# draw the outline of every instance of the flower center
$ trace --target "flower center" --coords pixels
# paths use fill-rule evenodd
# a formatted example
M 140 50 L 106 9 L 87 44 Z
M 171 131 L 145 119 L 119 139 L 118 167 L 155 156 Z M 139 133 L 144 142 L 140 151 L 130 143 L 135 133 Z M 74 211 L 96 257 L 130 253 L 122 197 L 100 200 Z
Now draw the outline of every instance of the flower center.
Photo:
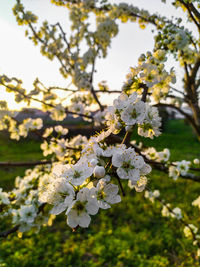
M 126 170 L 134 168 L 131 164 L 130 161 L 126 161 L 128 162 L 123 162 L 122 168 Z
M 151 121 L 153 118 L 153 116 L 149 111 L 148 116 Z
M 32 215 L 32 213 L 31 212 L 27 212 L 26 216 L 29 217 L 33 216 Z
M 148 131 L 152 129 L 152 125 L 149 123 L 144 123 L 141 125 L 140 126 L 143 130 L 144 131 Z
M 83 211 L 85 210 L 85 206 L 83 202 L 79 201 L 78 200 L 75 204 L 74 208 L 77 212 L 79 214 Z
M 97 200 L 103 200 L 106 196 L 105 192 L 101 191 L 99 191 L 97 195 Z
M 131 114 L 132 118 L 136 119 L 137 118 L 137 114 L 135 109 L 134 108 Z
M 82 173 L 75 170 L 73 177 L 74 178 L 80 178 L 81 174 Z

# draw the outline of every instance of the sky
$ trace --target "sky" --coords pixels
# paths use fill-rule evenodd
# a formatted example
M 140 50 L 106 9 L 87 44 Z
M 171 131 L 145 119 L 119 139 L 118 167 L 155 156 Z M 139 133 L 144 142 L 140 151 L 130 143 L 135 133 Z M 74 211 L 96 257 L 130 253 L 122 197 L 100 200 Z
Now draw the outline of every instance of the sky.
M 22 78 L 24 86 L 27 90 L 31 90 L 33 82 L 37 76 L 46 86 L 60 86 L 67 87 L 67 82 L 62 77 L 59 71 L 59 65 L 57 61 L 50 61 L 39 53 L 39 47 L 33 45 L 33 43 L 25 37 L 25 27 L 18 26 L 14 16 L 12 13 L 12 8 L 15 4 L 15 0 L 0 0 L 0 34 L 1 38 L 0 47 L 0 75 L 5 74 L 12 77 Z M 99 59 L 97 62 L 97 72 L 95 76 L 96 85 L 99 81 L 106 80 L 111 89 L 120 89 L 131 66 L 136 66 L 138 57 L 143 53 L 152 50 L 154 42 L 152 32 L 153 26 L 147 26 L 146 30 L 141 30 L 137 23 L 128 23 L 124 24 L 120 24 L 119 33 L 113 40 L 106 59 Z M 30 10 L 39 17 L 39 22 L 46 20 L 52 23 L 61 22 L 64 27 L 66 26 L 66 33 L 69 29 L 69 22 L 68 15 L 65 8 L 52 5 L 49 0 L 21 0 L 27 10 Z M 125 2 L 149 10 L 149 12 L 157 12 L 168 17 L 173 16 L 182 16 L 182 12 L 173 8 L 170 4 L 164 4 L 159 0 L 110 0 L 110 2 L 115 3 Z M 7 99 L 10 109 L 18 109 L 26 105 L 20 104 L 16 105 L 13 95 L 6 93 L 0 87 L 0 99 Z M 170 67 L 174 65 L 179 76 L 181 76 L 181 72 L 177 65 L 174 61 L 170 61 Z M 181 85 L 179 78 L 178 80 L 178 86 Z M 108 102 L 111 100 L 106 98 Z

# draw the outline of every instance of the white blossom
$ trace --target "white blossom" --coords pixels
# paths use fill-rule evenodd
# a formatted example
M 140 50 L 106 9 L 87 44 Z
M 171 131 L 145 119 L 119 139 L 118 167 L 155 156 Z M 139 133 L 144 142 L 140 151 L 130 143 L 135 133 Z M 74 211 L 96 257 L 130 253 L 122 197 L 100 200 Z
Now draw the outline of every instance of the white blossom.
M 191 163 L 190 161 L 183 160 L 179 162 L 177 162 L 177 168 L 181 175 L 186 175 L 189 169 L 189 167 Z
M 178 169 L 174 166 L 170 166 L 169 169 L 169 177 L 171 177 L 175 180 L 177 180 L 177 179 L 180 175 L 180 173 Z
M 61 121 L 65 119 L 66 115 L 65 109 L 61 104 L 57 104 L 57 105 L 49 111 L 51 112 L 50 116 L 53 120 L 57 121 Z
M 180 208 L 178 207 L 177 207 L 173 209 L 171 215 L 171 217 L 173 217 L 180 220 L 182 217 L 182 213 Z
M 1 188 L 0 189 L 0 204 L 7 204 L 5 205 L 10 204 L 10 202 L 9 198 L 8 193 L 2 191 L 4 190 Z
M 192 205 L 195 206 L 197 206 L 200 210 L 200 195 L 197 199 L 192 202 Z
M 46 128 L 44 134 L 43 132 L 43 137 L 46 138 L 50 136 L 53 131 L 53 127 L 49 127 L 51 128 Z
M 58 178 L 60 179 L 55 179 L 55 181 L 50 185 L 49 192 L 48 203 L 49 203 L 55 206 L 51 209 L 51 213 L 56 215 L 59 214 L 68 208 L 72 202 L 74 198 L 75 194 L 73 187 L 63 178 Z
M 118 176 L 122 179 L 129 179 L 134 182 L 139 180 L 140 176 L 140 170 L 144 165 L 145 163 L 142 157 L 143 156 L 137 156 L 134 149 L 130 148 L 127 149 L 121 153 L 115 153 L 112 158 L 112 162 L 113 166 L 117 167 L 117 172 Z
M 56 132 L 61 134 L 62 135 L 66 135 L 68 133 L 68 129 L 66 128 L 64 128 L 60 125 L 56 126 L 54 127 L 56 128 L 54 128 Z
M 131 104 L 129 105 L 122 111 L 121 116 L 122 121 L 123 121 L 128 125 L 133 125 L 137 123 L 143 123 L 143 121 L 145 117 L 146 107 L 144 102 L 143 101 L 139 101 L 134 104 Z
M 79 191 L 77 195 L 76 200 L 72 202 L 66 213 L 67 215 L 67 223 L 70 227 L 74 228 L 78 226 L 78 225 L 84 228 L 88 227 L 90 223 L 91 219 L 90 215 L 95 215 L 98 211 L 99 208 L 97 202 L 94 198 L 92 198 L 90 193 L 90 189 L 84 187 L 84 188 Z
M 107 182 L 109 180 L 104 178 L 99 181 L 95 190 L 95 196 L 97 199 L 98 204 L 100 208 L 105 209 L 107 209 L 111 207 L 110 204 L 113 204 L 118 203 L 121 201 L 121 197 L 118 194 L 119 189 L 118 186 Z
M 135 188 L 136 192 L 142 192 L 144 190 L 147 183 L 147 177 L 143 176 L 141 176 L 139 180 L 136 182 L 134 182 L 131 180 L 128 181 L 128 185 L 131 189 Z
M 145 117 L 143 121 L 143 123 L 138 125 L 138 134 L 145 137 L 149 137 L 149 138 L 153 139 L 154 136 L 159 136 L 161 133 L 159 129 L 161 125 L 161 119 L 159 116 L 158 109 L 155 107 L 150 106 L 147 102 L 146 104 L 146 110 Z
M 145 196 L 144 194 L 145 198 L 148 198 L 153 204 L 154 202 L 156 197 L 157 199 L 160 195 L 160 194 L 159 190 L 150 191 L 146 190 L 145 192 Z
M 170 204 L 169 203 L 165 205 L 164 205 L 161 211 L 163 217 L 169 217 L 170 216 L 170 212 L 169 207 L 170 209 Z
M 90 165 L 93 167 L 94 167 L 98 164 L 98 160 L 94 158 L 90 161 Z
M 68 166 L 65 171 L 64 170 L 63 177 L 64 177 L 71 183 L 76 186 L 81 185 L 85 182 L 85 180 L 91 176 L 93 172 L 93 167 L 89 167 L 87 162 L 85 163 L 77 163 L 76 165 Z
M 188 224 L 188 226 L 185 226 L 183 230 L 185 235 L 187 238 L 191 238 L 193 236 L 192 233 L 196 234 L 198 232 L 198 228 L 192 224 Z
M 34 205 L 22 205 L 20 208 L 19 212 L 20 220 L 20 221 L 24 223 L 29 224 L 33 223 L 35 218 L 37 215 L 37 211 Z

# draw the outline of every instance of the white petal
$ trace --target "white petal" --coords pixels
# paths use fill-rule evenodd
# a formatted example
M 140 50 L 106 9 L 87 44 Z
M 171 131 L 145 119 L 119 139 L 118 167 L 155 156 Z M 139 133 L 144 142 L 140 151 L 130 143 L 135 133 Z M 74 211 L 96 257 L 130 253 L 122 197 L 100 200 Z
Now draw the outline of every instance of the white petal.
M 119 189 L 117 185 L 111 184 L 109 184 L 105 186 L 104 191 L 106 194 L 107 195 L 116 195 L 118 193 Z
M 112 207 L 108 204 L 108 203 L 103 200 L 104 201 L 99 200 L 98 203 L 99 207 L 102 209 L 107 209 Z
M 122 168 L 121 167 L 117 169 L 117 173 L 120 178 L 123 179 L 129 179 L 127 172 Z
M 152 169 L 151 166 L 145 163 L 141 169 L 140 170 L 141 175 L 145 175 L 151 172 Z
M 87 200 L 89 193 L 90 190 L 89 189 L 84 187 L 84 188 L 79 191 L 77 195 L 77 200 L 81 200 L 79 201 L 84 202 Z
M 113 204 L 121 202 L 121 197 L 118 195 L 114 195 L 116 196 L 112 196 L 107 199 L 106 197 L 106 201 L 107 201 L 111 204 Z
M 66 197 L 64 202 L 66 206 L 70 206 L 73 201 L 73 196 L 69 196 L 67 197 Z
M 82 185 L 86 179 L 83 175 L 82 177 L 78 178 L 75 178 L 71 180 L 71 183 L 76 186 Z
M 79 223 L 77 212 L 75 210 L 71 210 L 68 214 L 67 219 L 67 223 L 71 228 L 75 228 Z
M 86 209 L 88 213 L 89 214 L 93 215 L 97 214 L 99 207 L 98 208 L 97 203 L 94 202 L 96 201 L 89 201 L 86 205 Z
M 112 162 L 113 166 L 118 167 L 120 167 L 121 166 L 123 162 L 122 159 L 122 155 L 115 153 L 117 154 L 114 154 L 112 158 Z
M 66 210 L 66 209 L 68 205 L 67 206 L 64 202 L 62 203 L 61 203 L 53 207 L 50 212 L 52 214 L 57 215 L 61 213 L 65 210 Z
M 128 174 L 128 179 L 132 180 L 133 181 L 138 181 L 140 177 L 140 174 L 139 169 L 133 169 L 129 171 Z
M 144 165 L 145 164 L 144 160 L 142 156 L 136 156 L 133 161 L 133 166 L 136 168 L 141 169 Z
M 91 221 L 91 218 L 86 212 L 82 212 L 79 216 L 78 218 L 79 224 L 81 227 L 86 228 L 88 227 Z

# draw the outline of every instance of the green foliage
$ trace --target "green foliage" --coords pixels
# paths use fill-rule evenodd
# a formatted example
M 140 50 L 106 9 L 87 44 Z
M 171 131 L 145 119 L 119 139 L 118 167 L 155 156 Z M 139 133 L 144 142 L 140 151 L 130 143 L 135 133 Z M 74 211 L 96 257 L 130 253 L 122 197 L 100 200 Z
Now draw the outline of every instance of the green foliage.
M 101 210 L 98 217 L 93 216 L 91 226 L 87 229 L 78 229 L 74 233 L 65 223 L 64 214 L 57 217 L 52 227 L 44 227 L 39 234 L 30 232 L 25 234 L 20 239 L 14 234 L 5 239 L 0 240 L 0 266 L 13 267 L 33 266 L 48 267 L 53 266 L 58 267 L 65 266 L 69 267 L 80 266 L 95 267 L 99 266 L 136 267 L 194 266 L 195 267 L 199 266 L 199 262 L 195 257 L 196 250 L 191 241 L 186 239 L 183 234 L 182 227 L 177 220 L 162 217 L 160 211 L 160 206 L 157 202 L 153 204 L 144 198 L 144 194 L 131 191 L 126 187 L 127 196 L 123 198 L 123 202 L 107 210 Z M 174 120 L 168 123 L 166 132 L 154 141 L 143 139 L 145 145 L 155 145 L 158 150 L 167 147 L 171 149 L 173 159 L 191 159 L 195 157 L 200 157 L 200 144 L 196 140 L 190 128 L 181 121 Z M 195 208 L 191 208 L 190 204 L 199 194 L 200 184 L 179 178 L 178 182 L 169 181 L 169 176 L 154 170 L 148 185 L 148 189 L 159 189 L 163 198 L 167 201 L 171 202 L 178 206 L 189 215 L 199 217 L 199 211 Z M 26 139 L 18 143 L 8 140 L 6 136 L 1 136 L 0 143 L 0 159 L 24 160 L 39 159 L 41 155 L 39 148 L 39 143 L 30 139 Z M 8 186 L 4 180 L 2 184 L 8 188 L 13 181 L 15 175 L 22 174 L 23 169 L 14 169 L 10 175 L 6 175 Z M 1 169 L 1 177 L 5 177 L 5 173 Z M 6 222 L 5 224 L 0 230 L 6 227 Z

